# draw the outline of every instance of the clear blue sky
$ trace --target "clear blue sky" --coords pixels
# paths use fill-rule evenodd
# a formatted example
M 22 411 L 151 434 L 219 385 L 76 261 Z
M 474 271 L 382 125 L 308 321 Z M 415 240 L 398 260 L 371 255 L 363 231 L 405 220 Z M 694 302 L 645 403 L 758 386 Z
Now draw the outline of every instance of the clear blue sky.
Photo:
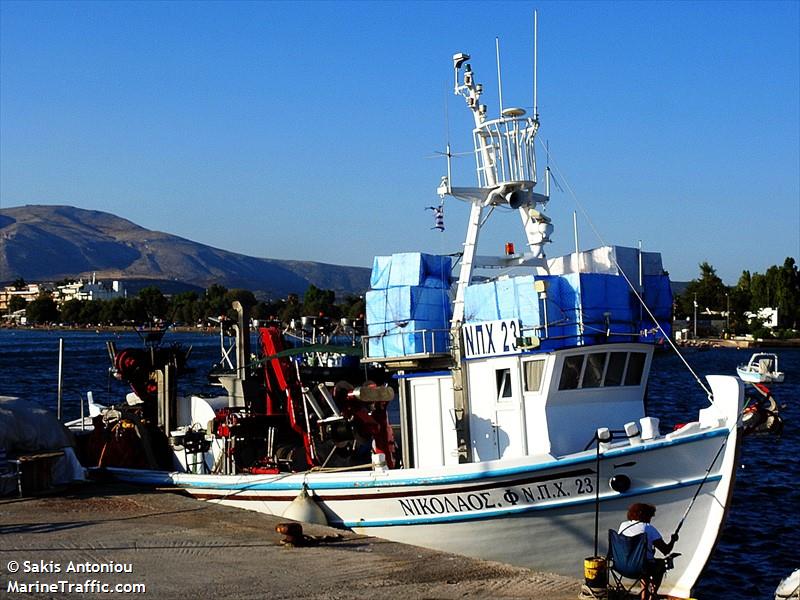
M 458 252 L 466 220 L 465 206 L 450 198 L 446 204 L 446 233 L 436 233 L 428 206 L 439 202 L 434 190 L 445 171 L 444 160 L 427 158 L 446 143 L 445 103 L 454 151 L 471 150 L 471 119 L 462 99 L 452 95 L 451 55 L 468 51 L 492 116 L 497 112 L 495 36 L 501 41 L 505 105 L 531 106 L 532 10 L 540 14 L 539 92 L 540 138 L 549 142 L 556 163 L 606 242 L 658 250 L 675 281 L 696 278 L 700 261 L 709 261 L 726 283 L 734 284 L 743 270 L 760 271 L 800 253 L 800 22 L 798 2 L 345 2 L 237 3 L 1 2 L 0 7 L 0 208 L 29 204 L 64 204 L 115 213 L 141 225 L 248 255 L 369 266 L 373 255 L 412 250 Z M 550 256 L 570 252 L 573 246 L 571 195 L 554 191 L 548 211 L 557 225 Z M 505 223 L 511 233 L 491 229 L 484 239 L 483 253 L 521 237 L 516 219 Z M 454 185 L 474 185 L 473 160 L 455 159 Z M 582 249 L 600 245 L 581 216 L 580 239 Z

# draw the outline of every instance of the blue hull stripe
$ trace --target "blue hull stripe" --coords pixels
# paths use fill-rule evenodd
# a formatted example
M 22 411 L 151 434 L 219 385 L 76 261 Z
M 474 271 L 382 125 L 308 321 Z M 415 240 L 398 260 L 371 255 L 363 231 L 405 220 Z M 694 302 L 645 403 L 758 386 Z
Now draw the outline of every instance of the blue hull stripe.
M 595 462 L 596 457 L 593 454 L 578 458 L 559 459 L 552 462 L 462 474 L 423 478 L 395 479 L 368 479 L 346 482 L 307 481 L 309 489 L 318 490 L 335 490 L 371 488 L 406 487 L 460 484 L 466 482 L 506 477 L 550 469 L 557 469 L 573 465 Z M 280 481 L 227 483 L 219 480 L 204 480 L 192 477 L 180 482 L 180 487 L 226 490 L 300 490 L 303 483 L 281 483 Z M 610 450 L 600 455 L 605 459 L 639 454 L 688 443 L 693 443 L 703 439 L 720 437 L 729 435 L 727 428 L 711 431 L 676 439 L 625 447 Z M 153 472 L 152 483 L 164 484 L 164 473 Z M 143 482 L 149 481 L 146 475 L 136 479 Z
M 596 459 L 593 453 L 582 457 L 561 459 L 544 463 L 460 474 L 423 478 L 393 479 L 366 479 L 346 481 L 306 481 L 310 490 L 339 490 L 380 489 L 398 487 L 445 486 L 512 477 L 547 470 L 564 468 L 569 466 L 594 463 Z M 264 476 L 221 476 L 217 479 L 204 479 L 196 475 L 171 472 L 108 468 L 108 472 L 121 474 L 121 479 L 143 484 L 158 485 L 175 485 L 181 488 L 234 491 L 300 491 L 303 482 L 282 482 L 281 478 L 300 475 L 304 473 L 288 473 L 275 480 L 263 481 Z M 725 429 L 717 429 L 712 431 L 691 435 L 687 437 L 613 449 L 607 451 L 601 455 L 604 460 L 630 456 L 708 439 L 727 436 L 731 431 Z M 233 477 L 243 477 L 245 481 L 233 483 L 224 480 Z M 445 490 L 437 490 L 430 493 L 450 493 Z M 180 483 L 174 478 L 182 475 Z

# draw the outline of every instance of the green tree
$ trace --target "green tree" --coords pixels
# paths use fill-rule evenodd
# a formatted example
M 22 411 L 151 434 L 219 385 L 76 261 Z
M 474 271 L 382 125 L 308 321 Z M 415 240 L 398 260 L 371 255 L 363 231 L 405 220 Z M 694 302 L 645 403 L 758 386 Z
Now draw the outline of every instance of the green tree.
M 331 290 L 322 290 L 311 284 L 306 291 L 303 301 L 302 308 L 303 315 L 314 316 L 326 316 L 335 318 L 339 316 L 340 312 L 338 308 L 335 304 L 335 293 Z
M 793 258 L 788 256 L 781 267 L 772 267 L 768 272 L 772 271 L 771 277 L 775 291 L 775 305 L 778 309 L 779 327 L 796 329 L 800 320 L 800 274 Z
M 23 278 L 19 277 L 13 281 L 12 286 L 14 289 L 19 290 L 27 287 L 27 283 L 26 282 Z
M 751 281 L 752 277 L 750 271 L 744 270 L 737 283 L 736 288 L 738 290 L 741 292 L 742 298 L 746 298 L 748 302 L 747 308 L 749 308 L 752 295 L 751 286 Z
M 53 298 L 48 294 L 40 294 L 40 296 L 34 300 L 28 302 L 26 309 L 26 316 L 29 322 L 39 324 L 56 322 L 59 321 L 59 310 Z
M 742 334 L 749 332 L 749 324 L 745 314 L 749 309 L 750 305 L 750 297 L 749 290 L 737 286 L 730 288 L 729 295 L 729 301 L 730 313 L 729 317 L 730 327 L 733 333 Z
M 95 324 L 99 324 L 101 321 L 101 306 L 99 301 L 86 301 L 81 303 L 81 308 L 79 318 L 79 322 L 86 325 Z
M 769 281 L 766 276 L 758 273 L 753 273 L 750 281 L 751 303 L 750 309 L 754 311 L 760 308 L 772 306 L 774 299 L 774 295 L 770 289 Z
M 190 324 L 194 324 L 202 317 L 200 313 L 201 311 L 198 301 L 199 297 L 197 293 L 193 291 L 187 291 L 175 295 L 171 298 L 170 303 L 169 312 L 173 321 Z
M 214 284 L 206 290 L 203 302 L 203 309 L 202 314 L 203 318 L 211 317 L 228 316 L 231 309 L 226 297 L 228 290 L 223 286 L 218 284 Z
M 133 297 L 125 298 L 123 310 L 124 316 L 124 320 L 128 322 L 139 324 L 147 322 L 151 317 L 146 308 L 144 301 L 138 297 Z
M 270 301 L 263 301 L 258 303 L 253 309 L 253 317 L 260 320 L 271 321 L 279 320 L 279 317 L 283 312 L 287 304 L 286 300 L 282 300 Z
M 61 317 L 62 321 L 73 324 L 83 324 L 82 318 L 83 306 L 85 302 L 75 298 L 73 298 L 63 303 L 61 310 Z
M 779 328 L 788 329 L 797 329 L 800 324 L 800 273 L 793 257 L 787 257 L 782 266 L 772 266 L 763 274 L 744 271 L 731 294 L 731 311 L 736 323 L 736 333 L 761 331 L 765 329 L 761 323 L 755 320 L 749 323 L 744 315 L 745 311 L 755 312 L 764 307 L 778 307 Z
M 98 301 L 100 304 L 100 313 L 99 318 L 102 323 L 109 325 L 119 325 L 130 319 L 128 314 L 127 307 L 126 298 L 115 298 L 108 301 Z
M 302 306 L 299 301 L 299 298 L 297 294 L 289 294 L 286 299 L 285 303 L 278 316 L 282 322 L 287 323 L 292 319 L 300 318 L 302 311 Z
M 139 291 L 138 297 L 141 301 L 144 307 L 145 312 L 150 320 L 163 319 L 167 318 L 168 300 L 158 288 L 154 286 L 148 286 Z
M 8 313 L 10 314 L 15 312 L 19 310 L 25 309 L 27 305 L 27 301 L 23 297 L 19 296 L 12 296 L 8 302 Z
M 255 296 L 251 291 L 244 289 L 232 289 L 225 294 L 225 298 L 228 306 L 232 306 L 233 301 L 239 301 L 241 304 L 252 308 L 258 304 L 258 302 Z
M 717 275 L 715 269 L 708 262 L 704 262 L 699 265 L 700 269 L 700 278 L 689 282 L 685 291 L 677 300 L 678 313 L 684 316 L 691 316 L 694 311 L 694 303 L 696 299 L 699 311 L 707 309 L 718 311 L 726 310 L 726 298 L 727 288 Z
M 366 313 L 366 304 L 364 296 L 349 295 L 344 300 L 340 306 L 341 311 L 343 315 L 355 319 L 363 319 Z

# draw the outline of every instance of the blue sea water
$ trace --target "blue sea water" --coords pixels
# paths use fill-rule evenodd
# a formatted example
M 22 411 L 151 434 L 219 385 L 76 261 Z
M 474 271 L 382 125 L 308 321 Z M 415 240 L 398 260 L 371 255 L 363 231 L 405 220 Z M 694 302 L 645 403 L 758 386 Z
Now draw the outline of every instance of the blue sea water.
M 781 369 L 787 374 L 785 383 L 772 386 L 773 394 L 781 408 L 786 425 L 782 436 L 752 435 L 744 439 L 732 505 L 718 545 L 694 594 L 702 600 L 721 598 L 736 600 L 771 598 L 780 580 L 800 566 L 793 536 L 800 528 L 800 493 L 798 489 L 796 460 L 800 452 L 800 349 L 775 349 L 779 356 Z M 124 333 L 0 329 L 0 394 L 34 399 L 51 408 L 56 407 L 59 338 L 64 338 L 63 387 L 63 418 L 67 420 L 79 417 L 81 395 L 92 389 L 95 401 L 102 403 L 118 402 L 130 388 L 109 376 L 106 340 L 113 340 L 118 348 L 142 346 L 136 332 Z M 678 356 L 672 353 L 655 356 L 648 389 L 649 413 L 661 418 L 662 428 L 695 419 L 698 409 L 708 404 L 705 394 Z M 207 380 L 208 369 L 219 357 L 219 337 L 212 334 L 169 332 L 164 342 L 193 346 L 189 364 L 195 368 L 179 383 L 180 393 L 213 391 Z M 735 374 L 735 367 L 749 358 L 751 351 L 720 348 L 701 352 L 688 350 L 683 356 L 697 374 Z

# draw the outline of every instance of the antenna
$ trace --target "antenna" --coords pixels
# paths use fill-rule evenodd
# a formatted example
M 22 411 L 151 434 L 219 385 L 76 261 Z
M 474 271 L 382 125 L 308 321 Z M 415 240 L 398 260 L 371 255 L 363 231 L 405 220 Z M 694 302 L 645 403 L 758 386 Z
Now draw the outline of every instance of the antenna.
M 577 211 L 573 210 L 573 221 L 574 237 L 575 251 L 577 257 L 580 253 L 579 247 L 578 234 L 577 215 Z M 578 270 L 580 270 L 580 264 L 577 265 Z M 579 262 L 580 258 L 577 259 Z
M 545 183 L 545 196 L 550 197 L 550 189 L 551 171 L 549 163 L 550 154 L 549 145 L 549 140 L 545 144 L 546 152 L 546 160 Z
M 451 169 L 451 158 L 452 156 L 450 142 L 449 120 L 448 101 L 448 96 L 445 90 L 444 100 L 446 135 L 446 144 L 447 176 L 447 187 L 449 191 L 452 186 Z
M 502 87 L 501 73 L 500 54 L 499 37 L 496 36 L 496 51 L 497 73 L 498 79 L 499 97 L 500 113 L 502 116 L 503 110 Z
M 533 115 L 534 121 L 538 122 L 539 116 L 537 98 L 537 82 L 538 52 L 538 11 L 534 9 L 534 30 L 533 67 Z
M 452 186 L 452 158 L 464 155 L 470 155 L 474 152 L 453 152 L 450 142 L 449 113 L 447 85 L 445 86 L 444 103 L 444 110 L 445 132 L 446 144 L 444 153 L 438 150 L 433 150 L 433 155 L 425 158 L 436 158 L 443 155 L 447 161 L 447 172 L 446 179 L 447 185 L 443 186 L 445 178 L 442 178 L 442 183 L 436 191 L 441 194 L 449 193 Z

